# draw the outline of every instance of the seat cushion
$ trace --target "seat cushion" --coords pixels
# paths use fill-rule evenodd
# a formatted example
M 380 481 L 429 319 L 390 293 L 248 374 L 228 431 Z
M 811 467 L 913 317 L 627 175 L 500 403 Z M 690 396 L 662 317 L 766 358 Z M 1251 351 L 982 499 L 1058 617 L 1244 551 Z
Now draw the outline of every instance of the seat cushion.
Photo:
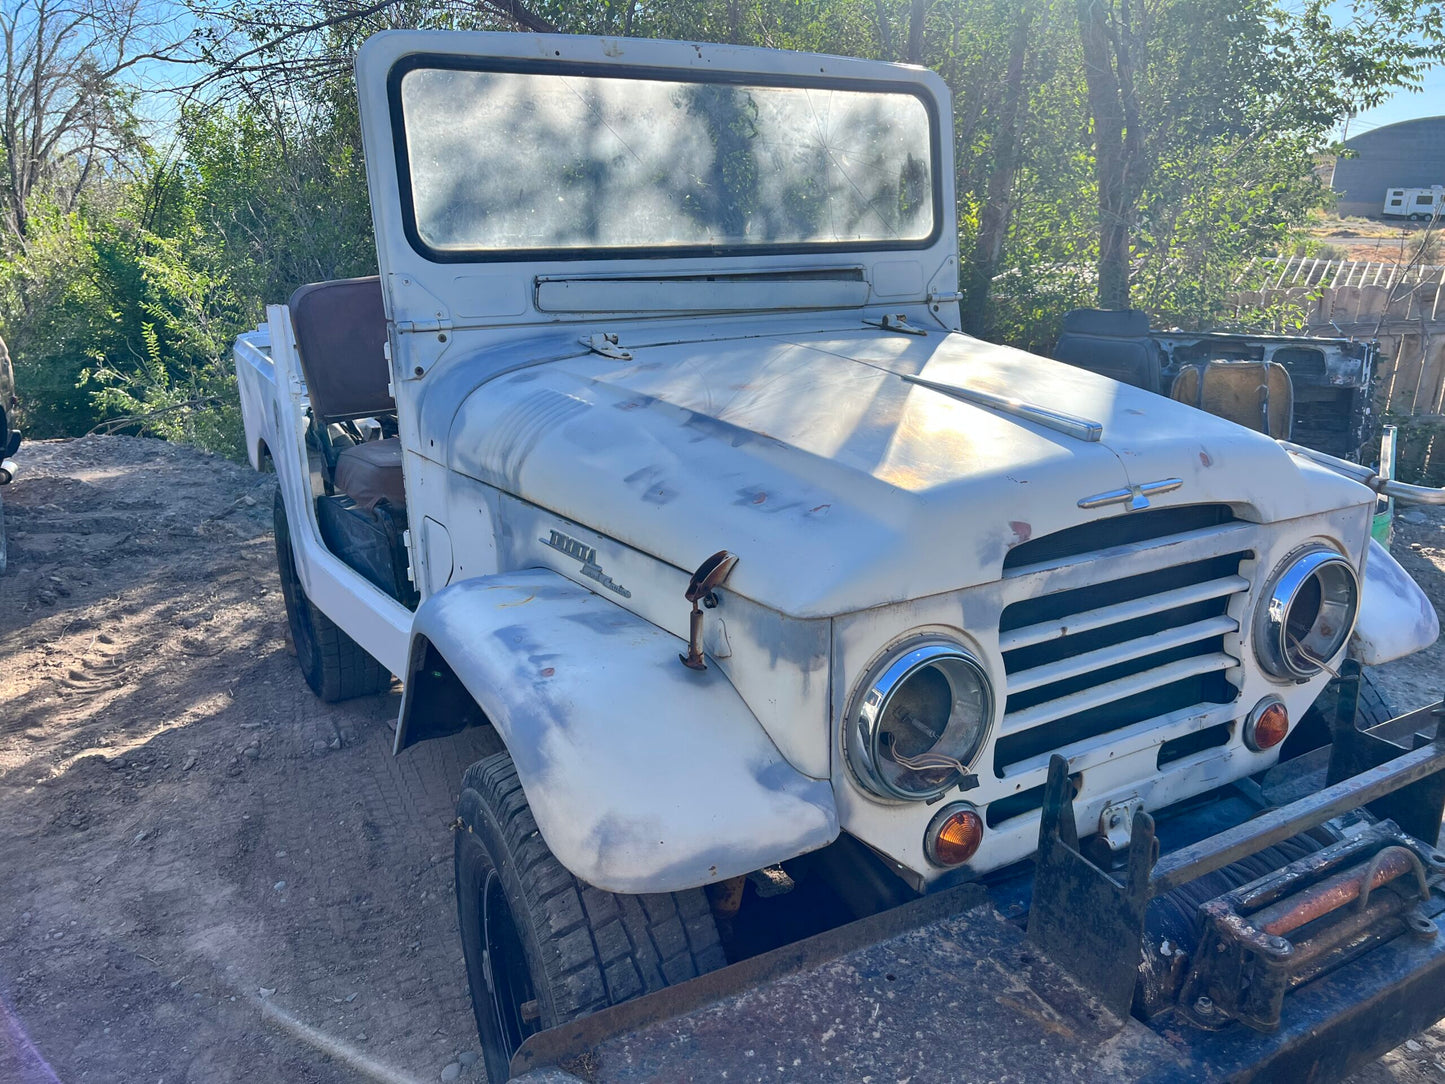
M 1178 374 L 1171 389 L 1171 397 L 1254 430 L 1265 432 L 1278 439 L 1288 439 L 1291 433 L 1294 397 L 1292 382 L 1287 370 L 1280 364 L 1248 361 L 1210 361 L 1201 366 L 1189 366 Z
M 361 508 L 371 512 L 383 499 L 398 508 L 405 508 L 401 444 L 397 437 L 365 442 L 343 449 L 337 458 L 334 476 L 334 488 L 348 496 Z

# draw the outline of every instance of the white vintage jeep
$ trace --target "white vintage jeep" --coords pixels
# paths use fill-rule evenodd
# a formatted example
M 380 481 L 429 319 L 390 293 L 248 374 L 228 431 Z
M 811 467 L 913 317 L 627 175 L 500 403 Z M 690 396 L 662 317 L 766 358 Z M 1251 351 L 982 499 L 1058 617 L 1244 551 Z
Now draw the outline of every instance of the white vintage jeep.
M 478 1024 L 492 1079 L 588 1051 L 594 1080 L 721 1072 L 742 1049 L 826 1026 L 804 1011 L 689 1033 L 686 1060 L 645 1067 L 637 1028 L 682 1027 L 707 1005 L 817 973 L 818 954 L 886 952 L 913 976 L 905 930 L 988 910 L 999 942 L 985 949 L 1048 999 L 1067 982 L 1036 978 L 1056 963 L 1144 1050 L 1166 1016 L 1203 1043 L 1249 1026 L 1264 1036 L 1208 1063 L 1280 1066 L 1281 1049 L 1334 1073 L 1441 1015 L 1441 940 L 1381 988 L 1411 1011 L 1364 1019 L 1358 974 L 1334 1016 L 1370 1032 L 1348 1058 L 1323 1042 L 1319 1012 L 1280 1013 L 1283 989 L 1327 990 L 1325 965 L 1249 982 L 1205 970 L 1199 922 L 1161 939 L 1143 917 L 1155 896 L 1224 876 L 1211 900 L 1272 875 L 1298 894 L 1343 877 L 1372 900 L 1372 967 L 1438 909 L 1439 747 L 1398 745 L 1357 728 L 1349 703 L 1359 670 L 1428 646 L 1439 630 L 1431 604 L 1369 532 L 1379 482 L 1368 470 L 1315 455 L 1110 379 L 960 334 L 949 94 L 933 72 L 861 60 L 656 41 L 398 31 L 368 41 L 356 66 L 381 276 L 305 287 L 235 346 L 249 452 L 277 471 L 276 542 L 291 632 L 308 684 L 328 700 L 404 684 L 396 751 L 473 726 L 492 727 L 503 751 L 474 765 L 462 782 L 455 856 L 459 915 Z M 999 1004 L 986 997 L 978 1036 L 928 1053 L 915 1079 L 958 1079 L 1023 1055 L 1000 1035 Z M 1283 812 L 1253 783 L 1280 758 L 1329 744 L 1334 787 L 1303 786 Z M 608 1008 L 813 933 L 798 949 L 644 1013 Z M 857 1060 L 817 1061 L 827 1036 L 794 1059 L 741 1064 L 732 1078 L 848 1079 Z M 1263 969 L 1292 926 L 1272 919 L 1254 941 L 1217 950 Z M 1334 942 L 1336 969 L 1365 943 L 1354 913 Z M 1340 672 L 1343 710 L 1311 707 Z M 1177 1040 L 1149 1064 L 1207 1056 Z M 557 1028 L 601 1009 L 611 1031 Z M 880 1031 L 859 1025 L 846 1038 L 854 1060 Z M 946 1024 L 957 1037 L 973 1026 L 954 1002 Z M 1026 1045 L 1060 1055 L 1057 1027 Z M 1366 722 L 1388 718 L 1366 689 Z M 1405 499 L 1440 496 L 1389 483 Z

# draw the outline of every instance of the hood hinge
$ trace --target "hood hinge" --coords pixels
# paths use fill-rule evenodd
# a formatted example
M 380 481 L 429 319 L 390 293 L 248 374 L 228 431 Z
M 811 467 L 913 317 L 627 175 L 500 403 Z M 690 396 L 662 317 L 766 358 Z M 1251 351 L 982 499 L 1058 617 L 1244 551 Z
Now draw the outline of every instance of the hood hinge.
M 578 341 L 592 352 L 602 356 L 622 360 L 631 360 L 633 356 L 631 351 L 619 345 L 619 338 L 617 334 L 611 333 L 599 332 L 583 338 Z
M 895 314 L 887 314 L 877 321 L 865 319 L 863 324 L 889 331 L 918 336 L 927 336 L 926 330 L 910 323 L 906 314 L 899 313 Z

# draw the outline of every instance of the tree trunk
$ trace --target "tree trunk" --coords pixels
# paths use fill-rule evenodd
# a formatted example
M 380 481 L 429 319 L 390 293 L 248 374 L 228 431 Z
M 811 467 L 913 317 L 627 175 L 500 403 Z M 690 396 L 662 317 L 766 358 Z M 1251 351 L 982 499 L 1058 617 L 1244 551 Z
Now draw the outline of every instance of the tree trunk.
M 978 337 L 988 338 L 992 330 L 989 302 L 992 279 L 996 273 L 1012 210 L 1011 198 L 1016 180 L 1020 158 L 1020 130 L 1025 118 L 1023 76 L 1032 19 L 1031 9 L 1020 4 L 1010 40 L 1004 92 L 994 143 L 994 157 L 973 254 L 966 275 L 962 318 L 965 329 Z
M 890 60 L 894 59 L 891 24 L 889 20 L 889 16 L 883 0 L 875 0 L 875 10 L 878 26 L 878 34 L 880 49 L 880 55 L 883 59 Z
M 1097 297 L 1100 308 L 1123 309 L 1129 308 L 1129 272 L 1134 203 L 1138 196 L 1134 179 L 1141 146 L 1133 66 L 1127 24 L 1120 35 L 1113 24 L 1104 0 L 1077 0 L 1078 16 L 1088 97 L 1094 128 L 1096 177 L 1099 220 L 1099 240 Z
M 922 64 L 924 26 L 926 15 L 926 0 L 911 0 L 907 54 L 907 62 L 914 64 Z

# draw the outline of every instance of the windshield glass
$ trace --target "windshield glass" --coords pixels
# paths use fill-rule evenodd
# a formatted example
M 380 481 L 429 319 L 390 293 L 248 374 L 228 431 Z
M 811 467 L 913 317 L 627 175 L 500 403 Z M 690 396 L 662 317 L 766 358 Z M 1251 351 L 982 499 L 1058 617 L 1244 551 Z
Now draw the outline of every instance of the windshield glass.
M 566 249 L 571 257 L 606 254 L 606 250 L 803 248 L 817 246 L 916 247 L 931 240 L 937 222 L 930 113 L 922 98 L 905 90 L 684 82 L 612 76 L 465 70 L 419 66 L 404 72 L 392 90 L 401 113 L 403 201 L 414 243 L 436 255 Z

